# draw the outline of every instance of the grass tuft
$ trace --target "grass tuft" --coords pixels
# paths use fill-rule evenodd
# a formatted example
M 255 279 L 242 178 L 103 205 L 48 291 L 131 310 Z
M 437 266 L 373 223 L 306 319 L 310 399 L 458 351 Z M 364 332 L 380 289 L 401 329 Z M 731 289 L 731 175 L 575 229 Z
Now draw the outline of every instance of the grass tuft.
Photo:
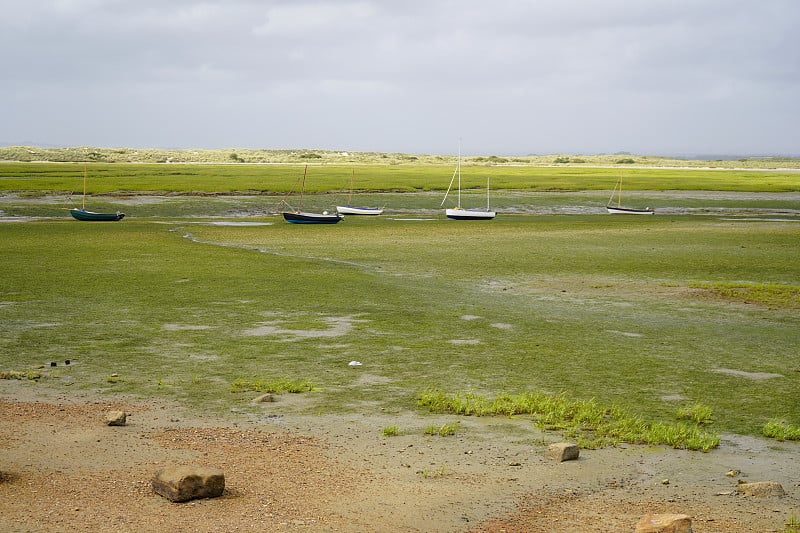
M 694 403 L 696 404 L 679 408 L 676 415 L 679 420 L 690 420 L 696 424 L 707 425 L 712 422 L 713 409 L 710 407 L 701 403 Z
M 42 373 L 38 371 L 31 370 L 23 371 L 16 371 L 12 370 L 5 372 L 0 372 L 0 379 L 5 379 L 9 380 L 13 379 L 20 380 L 25 380 L 38 381 L 42 377 Z
M 422 432 L 426 435 L 433 436 L 437 435 L 442 436 L 448 436 L 455 435 L 457 431 L 458 426 L 458 422 L 454 422 L 452 423 L 447 423 L 440 426 L 431 425 L 426 427 Z
M 781 420 L 769 420 L 763 428 L 763 435 L 769 438 L 773 438 L 779 441 L 794 440 L 800 440 L 800 426 L 793 425 Z
M 571 400 L 562 394 L 552 395 L 530 392 L 514 395 L 503 394 L 493 401 L 473 393 L 458 393 L 449 395 L 438 389 L 422 392 L 418 397 L 418 405 L 434 412 L 450 412 L 466 416 L 491 416 L 515 414 L 531 415 L 534 424 L 543 430 L 560 431 L 567 437 L 577 440 L 579 447 L 593 449 L 613 445 L 623 442 L 635 444 L 668 445 L 675 448 L 707 451 L 718 446 L 720 441 L 719 437 L 706 431 L 698 425 L 695 417 L 707 423 L 710 419 L 710 408 L 690 409 L 690 419 L 695 423 L 680 422 L 676 423 L 648 422 L 617 407 L 601 406 L 593 400 Z
M 446 465 L 443 465 L 433 470 L 424 469 L 416 472 L 419 476 L 426 479 L 431 478 L 436 478 L 444 476 L 446 472 Z
M 792 513 L 788 522 L 786 522 L 785 527 L 784 533 L 800 533 L 800 520 L 797 519 L 794 513 Z
M 392 437 L 399 436 L 400 434 L 399 429 L 397 425 L 389 425 L 391 426 L 384 427 L 382 430 L 382 436 L 387 437 Z

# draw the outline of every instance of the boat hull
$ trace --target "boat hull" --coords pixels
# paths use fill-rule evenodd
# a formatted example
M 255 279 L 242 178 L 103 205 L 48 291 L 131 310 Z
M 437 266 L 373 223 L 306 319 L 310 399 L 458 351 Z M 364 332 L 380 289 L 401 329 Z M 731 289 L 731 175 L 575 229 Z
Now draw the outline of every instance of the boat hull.
M 117 221 L 122 220 L 125 216 L 125 214 L 120 212 L 112 213 L 98 213 L 89 211 L 82 209 L 70 209 L 70 213 L 74 219 L 81 221 Z
M 373 216 L 380 215 L 384 212 L 382 208 L 365 207 L 341 206 L 337 206 L 336 209 L 339 214 L 348 215 L 366 215 Z
M 446 209 L 446 218 L 454 220 L 490 220 L 496 217 L 496 211 L 483 211 L 463 209 Z
M 344 219 L 344 215 L 339 213 L 329 214 L 322 214 L 301 212 L 283 212 L 282 215 L 287 222 L 294 224 L 335 224 Z
M 646 215 L 650 215 L 654 214 L 654 210 L 650 208 L 642 209 L 634 209 L 630 208 L 618 207 L 607 206 L 608 213 L 613 214 L 623 214 Z

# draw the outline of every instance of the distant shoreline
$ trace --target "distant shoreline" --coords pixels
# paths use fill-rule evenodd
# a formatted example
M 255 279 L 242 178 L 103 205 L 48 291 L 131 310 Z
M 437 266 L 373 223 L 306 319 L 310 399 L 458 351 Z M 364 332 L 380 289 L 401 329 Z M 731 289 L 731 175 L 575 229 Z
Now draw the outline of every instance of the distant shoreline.
M 294 149 L 182 149 L 174 150 L 154 148 L 150 149 L 83 147 L 54 148 L 31 146 L 0 146 L 0 161 L 32 163 L 128 163 L 201 164 L 320 165 L 452 165 L 456 160 L 457 154 L 411 154 L 388 152 L 359 152 L 336 150 Z M 462 165 L 467 166 L 597 168 L 642 168 L 753 170 L 787 171 L 800 170 L 800 157 L 752 156 L 687 159 L 682 157 L 670 157 L 617 153 L 597 155 L 563 154 L 513 156 L 481 155 L 462 156 Z

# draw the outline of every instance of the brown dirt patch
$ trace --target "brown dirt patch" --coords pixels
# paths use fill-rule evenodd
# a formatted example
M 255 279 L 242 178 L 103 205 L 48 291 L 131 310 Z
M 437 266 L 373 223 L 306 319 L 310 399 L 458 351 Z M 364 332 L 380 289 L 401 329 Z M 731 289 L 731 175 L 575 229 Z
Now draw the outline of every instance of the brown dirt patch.
M 285 529 L 315 531 L 631 531 L 645 512 L 671 512 L 691 515 L 695 532 L 782 531 L 791 514 L 800 515 L 798 450 L 796 443 L 774 443 L 752 438 L 726 437 L 721 448 L 706 454 L 658 448 L 628 447 L 594 451 L 582 450 L 579 461 L 557 464 L 543 460 L 544 446 L 529 422 L 522 420 L 461 419 L 459 434 L 452 437 L 427 437 L 416 431 L 393 438 L 382 438 L 379 429 L 394 422 L 407 429 L 442 421 L 355 416 L 321 417 L 275 416 L 273 425 L 254 421 L 209 419 L 163 403 L 110 403 L 51 396 L 45 401 L 25 401 L 3 394 L 23 387 L 0 385 L 0 532 L 110 531 L 281 531 Z M 223 497 L 176 504 L 153 493 L 150 482 L 158 468 L 176 463 L 212 465 L 225 471 L 226 489 Z M 735 494 L 737 480 L 781 482 L 787 493 L 785 497 L 760 499 Z M 130 413 L 126 427 L 108 427 L 103 418 L 110 409 Z M 740 470 L 736 477 L 725 476 L 729 470 Z

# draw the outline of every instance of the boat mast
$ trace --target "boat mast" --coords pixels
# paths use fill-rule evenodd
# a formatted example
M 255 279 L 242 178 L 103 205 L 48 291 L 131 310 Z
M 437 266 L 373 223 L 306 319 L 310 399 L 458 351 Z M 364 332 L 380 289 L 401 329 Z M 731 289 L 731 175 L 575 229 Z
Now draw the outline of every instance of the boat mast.
M 86 184 L 87 174 L 87 166 L 85 162 L 84 166 L 83 187 L 82 209 L 83 210 L 85 210 Z
M 622 178 L 620 177 L 616 183 L 613 189 L 607 205 L 611 206 L 613 202 L 613 198 L 616 193 L 617 195 L 618 203 L 617 207 L 621 207 L 621 186 L 622 188 L 621 182 Z
M 490 211 L 490 200 L 489 196 L 490 186 L 490 179 L 491 178 L 487 177 L 487 212 Z
M 454 171 L 450 181 L 444 197 L 440 205 L 440 207 L 444 206 L 450 191 L 455 180 L 457 174 L 459 177 L 459 194 L 460 192 L 460 141 L 459 143 L 459 161 L 457 167 Z M 458 207 L 460 207 L 460 195 L 459 198 Z
M 304 168 L 304 170 L 303 181 L 302 181 L 300 194 L 298 212 L 302 212 L 302 202 L 305 184 L 307 171 L 307 164 Z
M 457 208 L 460 209 L 461 207 L 461 172 L 460 168 L 461 150 L 461 141 L 459 141 L 458 158 L 457 162 L 458 182 L 458 193 Z
M 354 184 L 354 169 L 351 169 L 352 171 L 350 186 L 350 188 L 347 205 L 349 206 L 352 205 L 353 186 Z

